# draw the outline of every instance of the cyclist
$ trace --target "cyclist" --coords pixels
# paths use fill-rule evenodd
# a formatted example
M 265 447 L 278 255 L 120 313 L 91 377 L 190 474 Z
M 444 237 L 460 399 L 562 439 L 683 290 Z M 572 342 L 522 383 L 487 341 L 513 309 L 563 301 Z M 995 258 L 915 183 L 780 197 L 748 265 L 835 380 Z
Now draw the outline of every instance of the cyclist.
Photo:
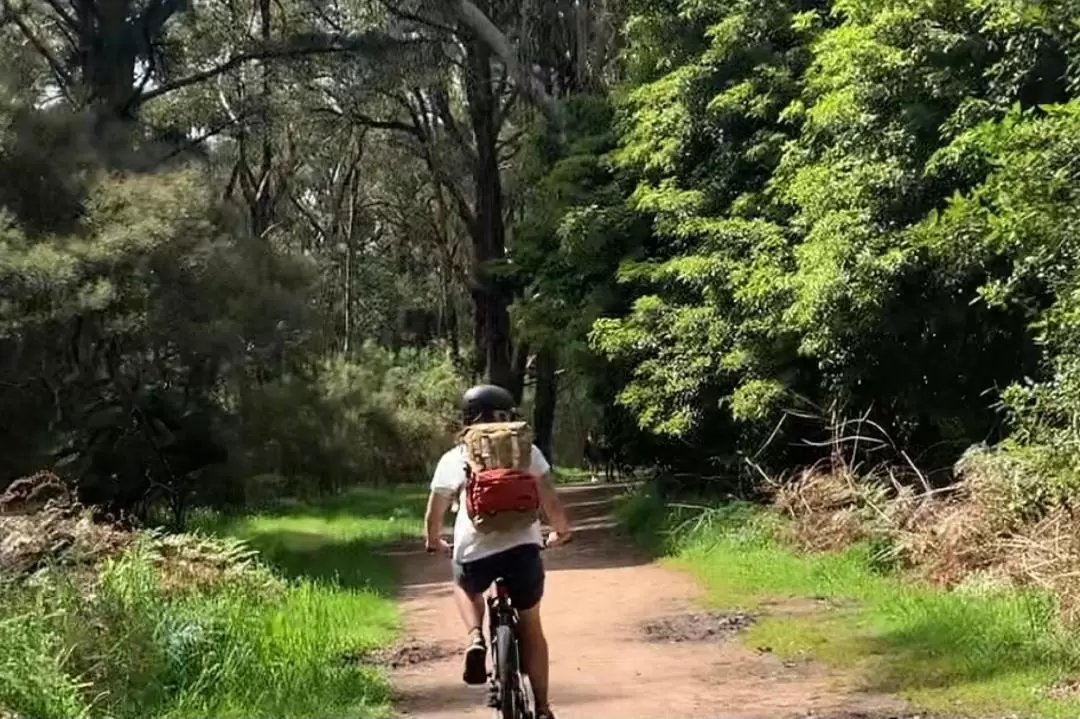
M 519 612 L 524 671 L 529 677 L 535 697 L 538 719 L 555 719 L 548 704 L 548 647 L 540 619 L 540 603 L 544 590 L 545 573 L 540 553 L 541 546 L 553 547 L 568 541 L 571 535 L 567 514 L 551 483 L 549 464 L 535 445 L 531 447 L 531 472 L 536 478 L 541 507 L 553 529 L 544 542 L 539 521 L 521 529 L 480 534 L 474 527 L 465 510 L 466 463 L 463 448 L 459 445 L 444 454 L 434 472 L 426 514 L 426 547 L 428 551 L 452 551 L 455 603 L 468 632 L 462 679 L 469 685 L 485 684 L 487 676 L 485 640 L 481 629 L 485 612 L 483 594 L 499 575 L 505 580 L 511 601 Z M 462 421 L 465 426 L 482 423 L 510 421 L 516 417 L 515 403 L 511 394 L 497 385 L 480 385 L 466 391 L 461 402 Z M 458 507 L 452 548 L 441 536 L 443 516 L 455 499 Z

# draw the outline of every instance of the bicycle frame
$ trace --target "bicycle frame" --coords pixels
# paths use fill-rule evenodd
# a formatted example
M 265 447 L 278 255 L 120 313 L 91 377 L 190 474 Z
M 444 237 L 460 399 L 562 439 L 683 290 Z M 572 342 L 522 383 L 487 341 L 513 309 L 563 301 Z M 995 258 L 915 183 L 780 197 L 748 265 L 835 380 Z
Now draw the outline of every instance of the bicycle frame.
M 493 628 L 498 624 L 505 623 L 511 625 L 517 634 L 518 615 L 516 609 L 512 606 L 508 590 L 502 577 L 496 579 L 488 593 L 487 604 L 489 615 L 489 625 Z

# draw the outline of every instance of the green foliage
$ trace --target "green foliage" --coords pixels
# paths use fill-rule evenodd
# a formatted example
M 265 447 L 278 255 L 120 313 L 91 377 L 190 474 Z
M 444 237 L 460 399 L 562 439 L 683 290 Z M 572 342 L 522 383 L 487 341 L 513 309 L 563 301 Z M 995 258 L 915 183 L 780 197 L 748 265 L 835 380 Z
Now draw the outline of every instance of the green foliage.
M 407 349 L 395 352 L 368 343 L 350 359 L 336 358 L 325 360 L 309 376 L 286 375 L 242 392 L 237 410 L 237 445 L 246 451 L 237 469 L 253 479 L 244 500 L 255 503 L 281 495 L 300 496 L 333 492 L 357 484 L 369 486 L 421 481 L 429 476 L 439 456 L 450 446 L 456 426 L 455 408 L 466 383 L 441 350 Z M 268 476 L 281 476 L 284 481 L 259 488 Z
M 1073 165 L 1078 151 L 1076 132 L 1080 125 L 1076 101 L 1035 112 L 1014 110 L 1000 122 L 979 125 L 953 142 L 966 154 L 980 153 L 987 158 L 991 168 L 985 181 L 968 193 L 953 197 L 941 213 L 917 227 L 914 238 L 934 256 L 941 257 L 950 273 L 983 275 L 983 282 L 972 300 L 1001 313 L 1010 312 L 1026 319 L 1031 342 L 1043 350 L 1038 373 L 1018 378 L 1000 395 L 1013 427 L 1011 450 L 1031 465 L 1032 473 L 1059 486 L 1046 488 L 1061 500 L 1075 494 L 1079 449 L 1075 417 L 1080 391 L 1076 369 L 1080 364 L 1080 345 L 1076 341 L 1080 318 L 1077 313 L 1077 256 L 1075 203 L 1080 187 Z
M 606 97 L 576 94 L 564 102 L 565 125 L 558 134 L 542 123 L 535 124 L 518 160 L 519 179 L 524 185 L 522 218 L 514 224 L 509 252 L 520 294 L 510 309 L 518 339 L 532 349 L 553 353 L 563 374 L 558 378 L 557 462 L 572 462 L 579 460 L 587 432 L 622 454 L 631 451 L 638 433 L 624 429 L 629 423 L 611 401 L 619 379 L 614 366 L 591 350 L 588 339 L 592 326 L 602 315 L 623 309 L 626 296 L 614 278 L 623 255 L 636 253 L 649 234 L 646 219 L 623 201 L 630 185 L 608 160 L 607 153 L 614 148 L 612 106 Z M 639 461 L 649 457 L 650 449 L 645 442 L 637 446 Z
M 617 164 L 640 179 L 628 202 L 651 217 L 656 238 L 643 256 L 622 265 L 619 280 L 642 289 L 628 316 L 596 322 L 593 332 L 594 346 L 609 357 L 622 358 L 632 367 L 632 377 L 618 399 L 635 413 L 642 427 L 663 434 L 690 438 L 699 429 L 725 423 L 719 415 L 719 404 L 738 387 L 740 380 L 765 380 L 789 358 L 795 343 L 778 320 L 790 291 L 783 272 L 791 265 L 788 233 L 767 216 L 755 217 L 764 199 L 765 184 L 788 132 L 778 117 L 798 90 L 795 78 L 806 63 L 806 32 L 793 29 L 792 9 L 784 3 L 681 3 L 684 32 L 679 32 L 682 64 L 669 67 L 667 59 L 639 67 L 620 107 L 620 145 L 612 157 Z M 652 14 L 663 11 L 649 6 L 631 20 L 630 53 L 659 42 L 671 29 L 672 19 L 662 22 Z M 739 413 L 761 414 L 747 406 L 744 392 Z
M 242 502 L 285 492 L 316 494 L 355 484 L 415 479 L 428 471 L 436 452 L 444 448 L 462 379 L 442 352 L 434 349 L 385 350 L 369 342 L 338 360 L 324 326 L 319 263 L 254 236 L 234 205 L 215 196 L 211 169 L 186 162 L 169 163 L 153 171 L 112 170 L 113 159 L 99 153 L 82 116 L 59 109 L 35 110 L 14 98 L 0 103 L 0 376 L 0 437 L 5 459 L 0 484 L 50 465 L 76 485 L 82 501 L 147 517 L 163 514 L 179 528 L 194 505 Z M 390 287 L 387 309 L 379 292 L 368 292 L 369 312 L 347 326 L 345 346 L 380 334 L 404 303 L 402 287 Z M 388 259 L 368 273 L 357 272 L 356 282 L 397 283 Z
M 361 491 L 334 502 L 280 508 L 274 512 L 232 519 L 204 518 L 203 524 L 217 532 L 242 537 L 262 552 L 262 559 L 253 562 L 246 547 L 231 540 L 182 535 L 142 539 L 89 574 L 58 564 L 43 569 L 25 584 L 6 577 L 0 585 L 0 635 L 5 641 L 0 656 L 0 707 L 26 717 L 121 717 L 261 716 L 312 717 L 333 715 L 384 716 L 389 695 L 383 674 L 358 660 L 367 652 L 385 645 L 398 629 L 390 594 L 394 579 L 393 566 L 375 550 L 377 543 L 418 533 L 425 494 L 410 487 L 409 492 Z M 199 565 L 168 561 L 193 542 L 212 561 Z M 287 584 L 271 573 L 269 564 L 289 577 Z
M 523 340 L 534 345 L 557 348 L 570 360 L 578 359 L 587 351 L 586 337 L 594 318 L 617 302 L 611 282 L 622 256 L 634 250 L 645 230 L 633 211 L 623 203 L 621 182 L 603 156 L 613 147 L 611 107 L 603 97 L 575 96 L 566 105 L 567 126 L 561 143 L 556 142 L 549 127 L 538 124 L 520 161 L 521 181 L 529 188 L 524 199 L 526 208 L 523 219 L 514 228 L 511 251 L 518 272 L 527 285 L 512 310 Z
M 179 523 L 211 466 L 220 465 L 226 456 L 217 433 L 223 416 L 218 398 L 224 383 L 305 342 L 308 313 L 298 291 L 308 279 L 305 263 L 276 255 L 265 246 L 237 231 L 229 211 L 210 195 L 202 171 L 184 166 L 150 173 L 112 172 L 90 151 L 81 118 L 63 112 L 30 110 L 15 104 L 0 106 L 0 174 L 6 178 L 0 211 L 0 343 L 5 381 L 0 432 L 8 456 L 2 480 L 57 462 L 78 486 L 83 499 L 115 509 L 140 510 L 148 503 L 167 502 Z M 18 182 L 30 163 L 45 178 L 42 184 Z M 72 151 L 55 152 L 65 142 Z
M 626 254 L 616 274 L 626 301 L 592 323 L 591 347 L 628 372 L 617 398 L 644 430 L 688 442 L 690 456 L 752 454 L 775 467 L 816 459 L 820 452 L 790 450 L 810 429 L 804 421 L 778 424 L 783 413 L 831 407 L 869 416 L 924 465 L 948 468 L 969 444 L 1011 437 L 1039 473 L 1075 476 L 1073 453 L 1034 452 L 1032 447 L 1076 447 L 1071 433 L 1075 367 L 1073 214 L 1075 185 L 1075 44 L 1065 4 L 1036 2 L 742 1 L 632 2 L 624 52 L 627 76 L 616 96 L 616 148 L 608 155 L 618 175 L 634 183 L 624 202 L 652 221 L 651 235 Z

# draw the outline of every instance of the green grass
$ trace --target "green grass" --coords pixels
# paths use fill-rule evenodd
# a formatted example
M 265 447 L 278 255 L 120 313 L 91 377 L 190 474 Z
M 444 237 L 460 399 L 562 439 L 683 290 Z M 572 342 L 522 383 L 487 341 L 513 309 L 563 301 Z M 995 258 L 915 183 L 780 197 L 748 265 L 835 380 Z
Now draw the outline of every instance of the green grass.
M 203 586 L 174 589 L 164 582 L 147 545 L 139 544 L 104 567 L 92 592 L 65 567 L 52 567 L 34 586 L 0 582 L 0 708 L 30 717 L 157 717 L 168 719 L 194 717 L 339 717 L 372 718 L 388 716 L 390 693 L 384 673 L 349 659 L 392 642 L 398 632 L 398 617 L 391 594 L 394 584 L 393 566 L 378 554 L 379 544 L 415 535 L 420 526 L 424 492 L 412 488 L 390 491 L 361 491 L 323 503 L 283 505 L 250 517 L 201 518 L 201 530 L 244 538 L 262 551 L 270 567 L 255 565 Z
M 580 484 L 589 482 L 592 476 L 588 470 L 584 468 L 564 467 L 554 467 L 552 471 L 552 475 L 556 484 Z
M 231 518 L 211 518 L 200 521 L 202 529 L 243 539 L 288 578 L 303 578 L 333 583 L 348 589 L 366 589 L 382 594 L 390 593 L 395 583 L 392 565 L 378 550 L 380 545 L 422 535 L 424 510 L 427 498 L 427 488 L 408 486 L 390 490 L 358 489 L 338 497 L 314 503 L 289 502 L 253 515 Z
M 589 483 L 592 479 L 594 475 L 586 468 L 578 467 L 567 467 L 560 466 L 553 468 L 552 473 L 556 484 L 582 484 Z M 626 481 L 634 477 L 620 476 L 617 481 Z M 595 475 L 601 479 L 604 479 L 602 470 Z
M 849 669 L 860 688 L 896 693 L 927 710 L 974 715 L 1010 713 L 1050 719 L 1080 716 L 1080 700 L 1049 699 L 1045 689 L 1080 672 L 1080 638 L 1057 625 L 1052 598 L 1040 593 L 1011 590 L 941 590 L 891 573 L 876 565 L 871 547 L 859 545 L 837 553 L 801 553 L 777 540 L 777 517 L 746 505 L 731 505 L 715 511 L 663 510 L 654 499 L 640 494 L 625 502 L 619 513 L 630 530 L 670 556 L 666 561 L 689 571 L 706 586 L 708 603 L 718 608 L 758 610 L 763 617 L 741 637 L 748 647 L 767 647 L 785 659 L 808 657 Z M 821 600 L 821 610 L 807 609 L 816 605 L 806 600 Z

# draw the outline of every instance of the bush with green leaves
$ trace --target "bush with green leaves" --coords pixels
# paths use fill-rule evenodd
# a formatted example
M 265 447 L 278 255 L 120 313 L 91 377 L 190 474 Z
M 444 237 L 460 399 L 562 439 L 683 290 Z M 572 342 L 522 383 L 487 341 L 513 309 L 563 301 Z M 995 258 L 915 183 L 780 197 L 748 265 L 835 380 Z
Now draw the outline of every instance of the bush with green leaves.
M 58 110 L 37 109 L 5 98 L 0 103 L 0 376 L 0 438 L 5 458 L 0 483 L 54 465 L 77 486 L 84 501 L 112 509 L 144 513 L 148 504 L 167 504 L 180 524 L 188 506 L 227 458 L 220 434 L 225 412 L 220 399 L 230 384 L 280 366 L 311 337 L 304 290 L 313 277 L 305 260 L 282 255 L 244 231 L 234 212 L 209 189 L 203 167 L 169 164 L 150 172 L 127 167 L 128 158 L 106 156 L 94 148 L 83 116 Z
M 461 381 L 445 353 L 432 349 L 385 350 L 369 344 L 341 359 L 332 353 L 316 303 L 318 269 L 312 259 L 253 236 L 233 204 L 217 197 L 208 180 L 212 168 L 184 162 L 162 163 L 153 170 L 141 169 L 150 150 L 133 148 L 122 158 L 101 153 L 78 113 L 38 108 L 0 97 L 0 394 L 0 441 L 4 456 L 0 484 L 49 466 L 77 487 L 83 502 L 156 520 L 164 514 L 174 527 L 182 527 L 193 505 L 243 502 L 256 494 L 331 491 L 345 485 L 419 478 L 446 437 Z
M 591 337 L 596 350 L 630 370 L 618 399 L 647 431 L 680 439 L 714 457 L 750 456 L 777 469 L 827 456 L 828 447 L 796 449 L 800 440 L 822 435 L 806 418 L 834 407 L 877 423 L 921 465 L 944 475 L 969 445 L 1010 439 L 1037 476 L 1076 477 L 1075 426 L 1077 356 L 1075 220 L 1076 74 L 1080 53 L 1068 3 L 859 0 L 677 0 L 631 2 L 625 50 L 627 78 L 617 95 L 617 148 L 609 158 L 637 183 L 625 201 L 652 220 L 652 239 L 623 262 L 617 277 L 632 293 L 632 306 L 596 321 Z
M 238 407 L 237 445 L 246 449 L 240 469 L 257 484 L 263 482 L 263 490 L 296 496 L 327 493 L 358 484 L 373 486 L 426 479 L 439 455 L 452 444 L 458 404 L 465 382 L 444 351 L 410 348 L 396 352 L 367 343 L 350 358 L 328 358 L 307 375 L 289 374 L 243 392 Z M 250 501 L 273 499 L 249 483 Z

